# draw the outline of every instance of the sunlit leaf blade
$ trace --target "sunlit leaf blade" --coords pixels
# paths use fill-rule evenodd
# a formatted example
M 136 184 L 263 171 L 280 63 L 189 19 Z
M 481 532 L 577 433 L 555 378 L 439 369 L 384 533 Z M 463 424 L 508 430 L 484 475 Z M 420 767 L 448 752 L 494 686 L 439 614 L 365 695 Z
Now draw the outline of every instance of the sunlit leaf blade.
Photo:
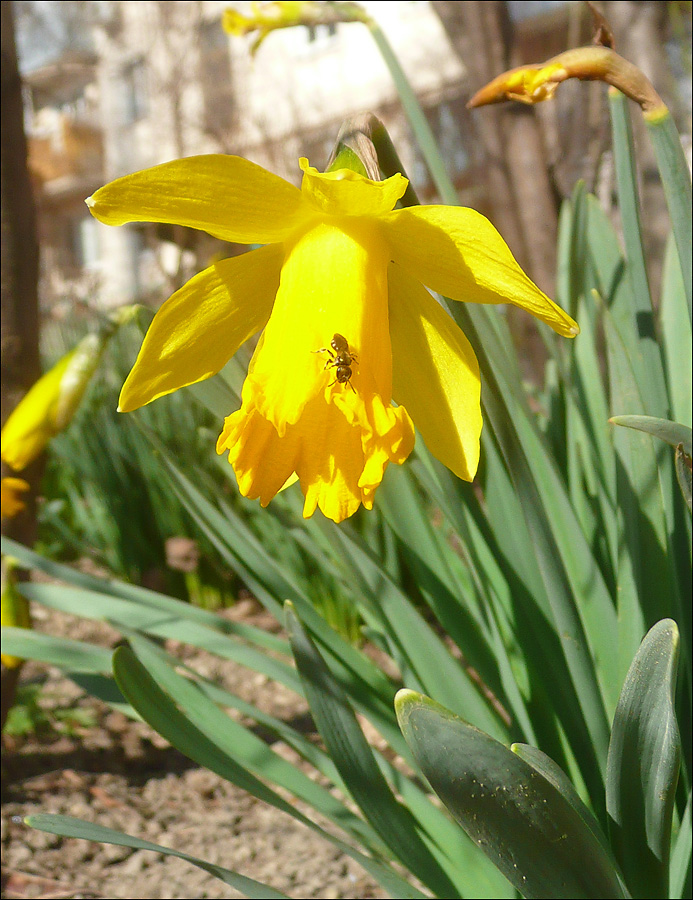
M 213 612 L 145 588 L 120 581 L 98 578 L 49 559 L 5 536 L 0 539 L 0 549 L 2 553 L 16 557 L 26 568 L 35 568 L 56 579 L 98 594 L 122 598 L 139 605 L 144 609 L 149 607 L 160 613 L 162 619 L 182 618 L 203 624 L 213 629 L 224 632 L 235 631 L 240 627 L 244 636 L 250 637 L 249 626 L 238 623 L 231 623 Z M 48 589 L 57 585 L 26 583 L 26 590 L 35 592 L 39 602 L 47 602 L 51 593 Z M 258 629 L 251 629 L 257 637 L 261 636 L 264 641 L 278 640 Z M 75 607 L 74 614 L 84 614 Z
M 381 772 L 344 691 L 329 670 L 314 644 L 299 622 L 291 604 L 287 602 L 285 606 L 287 627 L 297 667 L 303 681 L 305 693 L 319 732 L 347 787 L 366 818 L 380 836 L 408 866 L 410 870 L 432 888 L 438 897 L 456 897 L 457 890 L 419 835 L 415 821 L 408 809 L 397 801 Z
M 607 809 L 610 819 L 612 846 L 631 891 L 637 897 L 666 897 L 668 889 L 669 859 L 673 808 L 681 758 L 680 737 L 673 704 L 678 656 L 679 634 L 675 621 L 665 618 L 650 629 L 633 660 L 625 681 L 615 715 L 607 765 Z
M 693 415 L 692 405 L 693 387 L 693 374 L 690 363 L 692 357 L 693 341 L 689 323 L 681 267 L 672 234 L 666 245 L 662 275 L 659 315 L 660 330 L 666 369 L 667 382 L 671 405 L 671 419 L 691 426 Z
M 628 896 L 621 886 L 616 872 L 602 844 L 570 802 L 531 765 L 494 739 L 473 727 L 428 698 L 405 689 L 397 694 L 396 709 L 402 731 L 429 782 L 461 825 L 523 896 L 529 898 L 622 898 Z
M 67 816 L 48 814 L 36 814 L 25 818 L 26 824 L 47 833 L 128 847 L 138 850 L 148 850 L 182 859 L 200 868 L 239 891 L 246 897 L 256 900 L 290 900 L 286 895 L 268 886 L 223 867 L 207 862 L 189 854 L 131 836 L 115 830 Z
M 207 535 L 224 560 L 234 568 L 259 600 L 275 615 L 281 615 L 281 601 L 290 596 L 299 610 L 304 623 L 349 687 L 350 696 L 361 712 L 365 712 L 394 749 L 405 755 L 408 751 L 397 726 L 391 704 L 394 689 L 387 676 L 364 654 L 335 632 L 315 610 L 304 589 L 276 559 L 272 549 L 259 540 L 242 516 L 223 503 L 221 513 L 177 467 L 174 461 L 153 435 L 148 434 L 172 478 L 173 486 L 191 515 Z
M 691 457 L 692 452 L 691 427 L 651 416 L 635 415 L 618 415 L 608 419 L 612 424 L 630 428 L 647 433 L 675 447 L 682 443 L 685 452 Z
M 382 570 L 378 559 L 350 529 L 344 528 L 337 533 L 337 539 L 343 548 L 343 555 L 352 565 L 353 578 L 364 598 L 370 598 L 377 616 L 381 616 L 383 629 L 397 647 L 401 669 L 417 679 L 417 685 L 423 687 L 438 684 L 458 713 L 462 711 L 478 725 L 500 737 L 506 733 L 500 717 L 483 696 L 466 672 L 453 657 L 439 637 L 412 603 Z
M 382 855 L 384 848 L 364 822 L 350 811 L 322 785 L 316 783 L 306 774 L 279 755 L 262 739 L 231 717 L 209 698 L 196 682 L 179 674 L 174 669 L 176 662 L 155 644 L 134 635 L 130 642 L 138 657 L 158 684 L 173 697 L 183 713 L 191 722 L 252 773 L 285 789 L 340 827 L 355 835 L 372 850 Z
M 166 609 L 105 594 L 101 592 L 85 591 L 64 586 L 28 583 L 23 589 L 28 599 L 72 614 L 109 622 L 113 626 L 125 632 L 135 630 L 146 632 L 161 638 L 177 640 L 202 648 L 220 657 L 233 660 L 258 671 L 300 692 L 300 685 L 292 667 L 281 660 L 258 650 L 255 643 L 264 650 L 287 653 L 288 645 L 276 637 L 244 623 L 232 623 L 217 615 L 219 624 L 213 628 L 190 620 L 176 607 L 170 612 Z M 167 600 L 182 607 L 190 604 L 160 595 L 162 601 Z M 228 630 L 230 634 L 219 633 Z
M 645 118 L 652 140 L 672 223 L 672 227 L 683 273 L 690 328 L 692 309 L 692 261 L 691 256 L 693 244 L 692 236 L 691 197 L 691 175 L 676 126 L 670 114 L 667 110 L 664 115 Z
M 23 628 L 2 626 L 2 642 L 3 652 L 21 658 L 37 659 L 43 662 L 79 672 L 107 674 L 111 672 L 111 650 L 67 638 L 62 638 Z
M 627 275 L 633 292 L 633 307 L 630 311 L 632 327 L 637 329 L 637 347 L 636 358 L 641 359 L 641 365 L 635 365 L 635 372 L 641 392 L 645 401 L 645 413 L 655 416 L 664 416 L 669 412 L 661 353 L 655 332 L 653 309 L 644 254 L 632 130 L 626 98 L 623 94 L 612 90 L 609 95 L 618 195 L 627 261 Z
M 672 535 L 668 522 L 673 516 L 675 486 L 672 475 L 670 453 L 665 445 L 640 431 L 624 428 L 613 428 L 612 433 L 617 464 L 618 516 L 621 520 L 617 592 L 619 676 L 618 683 L 622 684 L 632 660 L 649 625 L 680 609 L 679 603 L 686 603 L 681 591 L 675 565 L 676 554 L 672 547 Z M 635 375 L 638 360 L 624 340 L 624 334 L 610 310 L 603 309 L 603 316 L 610 384 L 612 412 L 640 415 L 646 413 L 646 405 Z

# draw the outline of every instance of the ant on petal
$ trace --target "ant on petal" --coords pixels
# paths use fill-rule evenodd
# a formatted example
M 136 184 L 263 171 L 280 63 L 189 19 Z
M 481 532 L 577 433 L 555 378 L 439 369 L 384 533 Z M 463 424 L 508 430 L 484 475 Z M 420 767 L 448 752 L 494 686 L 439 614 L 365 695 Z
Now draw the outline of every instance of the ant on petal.
M 347 339 L 339 333 L 335 333 L 330 343 L 330 347 L 325 347 L 311 352 L 320 353 L 328 353 L 329 357 L 325 364 L 325 369 L 332 367 L 335 369 L 335 381 L 331 383 L 330 387 L 336 383 L 347 384 L 356 392 L 350 380 L 353 374 L 352 365 L 358 362 L 358 358 L 350 348 Z

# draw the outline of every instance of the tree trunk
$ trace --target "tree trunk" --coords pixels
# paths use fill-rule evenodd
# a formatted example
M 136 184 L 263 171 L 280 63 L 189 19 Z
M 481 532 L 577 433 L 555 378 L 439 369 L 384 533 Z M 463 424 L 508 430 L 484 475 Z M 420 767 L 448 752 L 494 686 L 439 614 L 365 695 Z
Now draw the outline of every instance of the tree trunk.
M 18 68 L 14 34 L 13 3 L 3 1 L 0 5 L 1 25 L 1 108 L 0 137 L 2 148 L 0 171 L 1 185 L 1 224 L 0 296 L 2 339 L 2 376 L 0 392 L 2 423 L 39 376 L 38 325 L 38 250 L 35 206 L 27 158 L 27 146 L 23 122 L 22 86 Z M 36 534 L 35 491 L 42 464 L 38 461 L 21 473 L 32 486 L 26 509 L 16 517 L 2 522 L 2 532 L 24 543 L 32 544 Z M 8 670 L 3 665 L 1 682 L 2 704 L 2 724 L 13 699 L 18 669 Z M 3 464 L 3 475 L 11 474 Z
M 558 215 L 557 200 L 552 186 L 541 128 L 532 108 L 518 104 L 508 103 L 484 107 L 474 112 L 474 125 L 483 156 L 480 163 L 486 186 L 488 216 L 501 233 L 520 264 L 545 292 L 553 296 L 555 285 Z M 515 64 L 511 22 L 506 2 L 495 0 L 489 2 L 451 2 L 447 0 L 433 0 L 432 4 L 468 73 L 470 96 L 486 83 Z M 545 355 L 544 347 L 528 317 L 512 309 L 509 313 L 513 331 L 521 347 L 526 373 L 531 377 L 541 377 Z

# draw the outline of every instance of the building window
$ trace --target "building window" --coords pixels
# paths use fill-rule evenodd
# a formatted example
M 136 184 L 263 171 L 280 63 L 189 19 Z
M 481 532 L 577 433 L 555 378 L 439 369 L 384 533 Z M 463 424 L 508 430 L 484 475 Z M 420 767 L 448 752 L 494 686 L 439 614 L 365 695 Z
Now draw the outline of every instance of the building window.
M 213 134 L 225 133 L 232 129 L 234 122 L 234 109 L 231 76 L 231 64 L 229 46 L 229 39 L 217 18 L 203 23 L 200 29 L 200 73 L 205 105 L 205 129 Z
M 69 220 L 69 238 L 70 266 L 79 269 L 93 269 L 99 266 L 100 252 L 98 233 L 98 222 L 90 215 L 85 217 L 76 218 Z
M 308 36 L 308 43 L 328 42 L 330 38 L 335 37 L 337 30 L 337 23 L 331 23 L 326 25 L 307 26 Z
M 455 110 L 447 103 L 441 103 L 438 112 L 438 119 L 436 131 L 438 139 L 438 145 L 449 170 L 455 177 L 466 171 L 470 165 L 470 156 L 465 146 L 460 124 L 460 113 L 464 114 L 465 110 Z
M 139 58 L 126 64 L 122 70 L 123 124 L 129 125 L 145 117 L 148 111 L 148 92 L 145 62 L 143 58 Z

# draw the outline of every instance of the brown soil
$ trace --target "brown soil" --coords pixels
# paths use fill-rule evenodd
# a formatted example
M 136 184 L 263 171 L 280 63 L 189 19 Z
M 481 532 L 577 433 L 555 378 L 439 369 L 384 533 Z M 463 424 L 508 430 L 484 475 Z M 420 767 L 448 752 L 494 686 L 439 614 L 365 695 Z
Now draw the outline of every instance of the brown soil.
M 21 680 L 42 682 L 41 707 L 50 712 L 72 707 L 91 720 L 86 724 L 58 722 L 48 733 L 4 739 L 2 816 L 3 898 L 228 898 L 242 896 L 220 881 L 184 861 L 151 852 L 58 837 L 24 826 L 23 817 L 38 812 L 60 813 L 92 821 L 179 850 L 238 871 L 297 898 L 379 898 L 387 896 L 358 865 L 308 829 L 187 759 L 149 728 L 85 695 L 56 669 L 26 663 Z M 206 653 L 178 646 L 172 648 L 194 668 L 270 713 L 310 730 L 313 726 L 303 701 L 268 679 Z M 112 647 L 118 635 L 106 626 L 38 608 L 36 628 Z M 249 600 L 240 602 L 229 614 L 274 630 L 277 624 Z M 277 743 L 273 747 L 294 760 L 291 749 Z

